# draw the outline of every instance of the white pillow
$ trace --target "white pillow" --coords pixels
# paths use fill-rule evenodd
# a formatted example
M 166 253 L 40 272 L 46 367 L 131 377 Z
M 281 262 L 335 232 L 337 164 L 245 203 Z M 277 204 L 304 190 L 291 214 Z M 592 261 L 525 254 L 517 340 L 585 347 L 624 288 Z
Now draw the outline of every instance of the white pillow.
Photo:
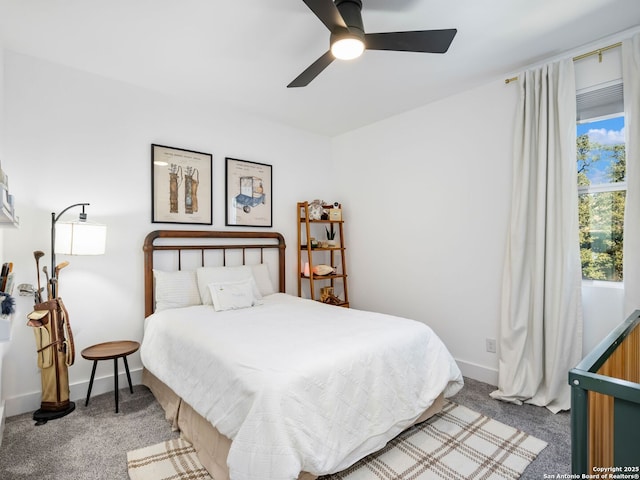
M 251 265 L 252 273 L 257 285 L 259 291 L 262 296 L 265 296 L 273 294 L 277 292 L 272 283 L 269 270 L 267 264 L 257 264 Z
M 202 304 L 196 278 L 196 271 L 179 271 L 167 272 L 153 269 L 155 281 L 155 311 L 159 311 L 171 308 L 176 308 Z
M 215 311 L 221 311 L 246 308 L 259 304 L 260 301 L 255 298 L 254 293 L 254 282 L 249 278 L 243 279 L 245 280 L 224 282 L 212 283 L 208 285 L 213 305 Z
M 242 266 L 210 267 L 201 267 L 196 270 L 197 283 L 202 303 L 205 305 L 212 305 L 212 297 L 208 286 L 213 283 L 218 283 L 233 282 L 242 280 L 251 279 L 255 299 L 261 300 L 262 296 L 253 278 L 251 267 L 243 265 Z

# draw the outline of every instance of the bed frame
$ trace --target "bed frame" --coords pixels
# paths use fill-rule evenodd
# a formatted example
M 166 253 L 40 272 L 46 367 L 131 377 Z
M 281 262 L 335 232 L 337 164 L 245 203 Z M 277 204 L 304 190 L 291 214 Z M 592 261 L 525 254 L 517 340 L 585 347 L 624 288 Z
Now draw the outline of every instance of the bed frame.
M 266 251 L 277 251 L 278 291 L 285 293 L 285 242 L 283 236 L 276 232 L 164 230 L 151 231 L 146 237 L 143 245 L 144 257 L 144 286 L 145 318 L 155 312 L 154 278 L 153 273 L 154 267 L 160 263 L 156 260 L 156 255 L 168 255 L 171 270 L 179 270 L 204 266 L 227 266 L 232 256 L 235 264 L 245 265 L 255 252 L 260 263 L 264 263 Z M 181 436 L 193 445 L 202 464 L 212 477 L 223 480 L 230 480 L 226 461 L 232 441 L 222 434 L 166 385 L 147 370 L 143 368 L 142 383 L 150 389 L 164 410 L 166 419 L 171 423 L 173 429 L 181 431 Z M 312 480 L 317 478 L 309 474 L 301 475 L 299 480 Z
M 159 266 L 155 259 L 157 254 L 168 254 L 171 258 L 170 263 L 173 270 L 178 270 L 203 266 L 210 266 L 213 259 L 220 265 L 230 265 L 260 263 L 267 263 L 273 267 L 273 262 L 265 261 L 269 251 L 277 251 L 278 291 L 285 294 L 285 242 L 283 236 L 276 232 L 156 230 L 148 234 L 144 242 L 144 253 L 145 317 L 151 315 L 155 310 L 153 271 L 155 265 Z M 165 416 L 175 430 L 180 430 L 182 437 L 192 444 L 203 466 L 217 480 L 230 480 L 226 461 L 232 441 L 222 434 L 210 423 L 177 395 L 165 384 L 144 368 L 141 382 L 149 388 L 165 411 Z M 444 395 L 441 393 L 436 400 L 414 423 L 421 423 L 440 411 L 444 404 Z M 318 477 L 307 472 L 301 472 L 297 480 L 314 480 Z M 197 260 L 194 264 L 194 255 Z
M 612 470 L 598 470 L 598 468 L 620 468 L 613 474 L 620 473 L 630 475 L 638 475 L 638 445 L 640 445 L 640 397 L 640 310 L 636 310 L 629 318 L 615 329 L 568 374 L 572 392 L 571 406 L 572 473 L 578 475 L 587 474 L 592 475 L 600 473 L 602 478 Z
M 150 315 L 155 311 L 153 278 L 154 260 L 154 252 L 172 252 L 176 257 L 176 270 L 181 270 L 184 256 L 186 252 L 199 252 L 200 262 L 199 266 L 204 266 L 207 259 L 206 252 L 213 251 L 218 251 L 222 253 L 222 266 L 226 266 L 230 252 L 241 252 L 241 265 L 246 264 L 248 251 L 258 251 L 261 264 L 265 258 L 265 251 L 277 249 L 278 253 L 278 288 L 279 292 L 285 293 L 285 244 L 284 237 L 278 232 L 226 231 L 197 231 L 175 230 L 155 230 L 146 236 L 143 247 L 144 255 L 145 317 Z M 164 242 L 163 239 L 171 239 L 176 240 Z M 185 239 L 191 244 L 184 243 Z

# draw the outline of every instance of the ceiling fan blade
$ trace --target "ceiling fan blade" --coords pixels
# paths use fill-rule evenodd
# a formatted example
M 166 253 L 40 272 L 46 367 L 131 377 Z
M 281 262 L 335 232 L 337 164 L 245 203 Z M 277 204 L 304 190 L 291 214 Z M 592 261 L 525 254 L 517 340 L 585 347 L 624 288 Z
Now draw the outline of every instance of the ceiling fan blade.
M 442 30 L 410 31 L 404 32 L 374 33 L 365 35 L 365 41 L 366 49 L 377 50 L 408 51 L 411 52 L 436 53 L 445 53 L 449 48 L 457 32 L 457 29 L 444 29 Z
M 322 72 L 335 58 L 331 52 L 332 51 L 328 51 L 320 57 L 287 86 L 287 88 L 298 87 L 302 87 L 306 86 Z
M 325 25 L 332 33 L 341 29 L 348 30 L 348 28 L 340 12 L 332 0 L 303 0 L 304 2 L 312 11 Z

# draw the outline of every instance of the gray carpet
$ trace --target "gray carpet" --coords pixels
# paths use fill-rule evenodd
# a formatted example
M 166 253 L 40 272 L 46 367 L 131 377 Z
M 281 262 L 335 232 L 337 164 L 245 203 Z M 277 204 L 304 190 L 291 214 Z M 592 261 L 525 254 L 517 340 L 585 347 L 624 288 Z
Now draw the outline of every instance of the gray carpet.
M 571 474 L 571 466 L 570 412 L 563 412 L 553 415 L 547 408 L 524 404 L 520 406 L 492 399 L 488 396 L 496 387 L 470 379 L 465 378 L 465 387 L 450 400 L 477 411 L 487 416 L 525 432 L 547 442 L 549 444 L 527 468 L 520 479 L 539 480 L 546 474 L 550 475 Z
M 161 442 L 179 434 L 171 432 L 170 425 L 164 420 L 164 413 L 149 390 L 137 384 L 132 395 L 127 388 L 119 390 L 119 414 L 115 413 L 113 392 L 92 397 L 88 406 L 84 407 L 84 400 L 76 402 L 76 410 L 65 417 L 50 421 L 44 425 L 36 426 L 30 413 L 7 418 L 0 453 L 0 479 L 5 480 L 127 480 L 126 452 Z
M 8 418 L 0 451 L 0 479 L 5 480 L 127 480 L 126 452 L 155 444 L 176 436 L 164 418 L 164 414 L 148 389 L 136 385 L 132 396 L 127 388 L 120 390 L 120 413 L 115 415 L 113 393 L 92 397 L 88 407 L 81 401 L 76 402 L 76 410 L 70 415 L 35 427 L 30 413 Z M 552 414 L 543 408 L 525 405 L 520 407 L 491 399 L 488 395 L 495 387 L 466 378 L 466 386 L 451 400 L 519 429 L 550 443 L 527 469 L 521 478 L 539 480 L 545 474 L 570 473 L 569 413 Z

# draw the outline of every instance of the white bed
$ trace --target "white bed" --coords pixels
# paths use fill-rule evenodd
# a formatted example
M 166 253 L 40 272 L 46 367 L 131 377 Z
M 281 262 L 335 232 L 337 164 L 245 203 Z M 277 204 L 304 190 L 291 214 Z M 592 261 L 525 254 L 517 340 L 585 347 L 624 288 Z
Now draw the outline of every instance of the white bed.
M 270 290 L 263 277 L 250 307 L 217 311 L 219 298 L 207 299 L 214 304 L 181 306 L 170 303 L 147 317 L 141 355 L 148 384 L 160 399 L 164 396 L 157 387 L 168 388 L 172 400 L 161 402 L 182 430 L 193 421 L 179 421 L 184 407 L 202 423 L 210 424 L 226 444 L 215 452 L 216 459 L 205 458 L 204 464 L 217 480 L 221 477 L 236 480 L 284 480 L 307 478 L 341 471 L 370 453 L 379 449 L 402 431 L 433 412 L 442 396 L 452 395 L 462 387 L 461 373 L 441 340 L 423 323 L 392 316 L 332 306 L 284 294 L 284 283 Z M 195 444 L 211 443 L 203 434 L 192 431 L 185 435 Z M 211 457 L 208 446 L 195 445 L 201 457 Z M 145 252 L 153 254 L 147 246 L 161 235 L 154 231 L 145 244 Z M 235 287 L 233 282 L 222 283 L 227 292 Z M 202 289 L 205 276 L 196 278 Z M 198 274 L 212 269 L 199 267 Z M 213 269 L 227 273 L 232 268 Z

